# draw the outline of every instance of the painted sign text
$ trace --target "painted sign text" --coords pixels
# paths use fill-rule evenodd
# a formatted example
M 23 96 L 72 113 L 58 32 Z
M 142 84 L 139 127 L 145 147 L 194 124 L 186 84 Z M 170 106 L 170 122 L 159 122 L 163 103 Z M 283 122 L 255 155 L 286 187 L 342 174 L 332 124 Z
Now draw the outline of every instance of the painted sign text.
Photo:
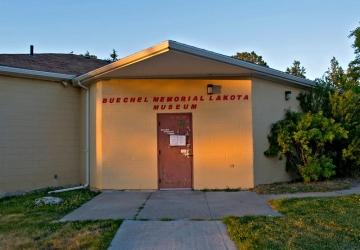
M 250 97 L 246 94 L 225 94 L 221 95 L 211 95 L 205 96 L 201 95 L 189 96 L 161 96 L 147 97 L 143 96 L 133 97 L 106 97 L 102 98 L 102 104 L 120 104 L 143 103 L 151 103 L 153 106 L 153 110 L 160 110 L 183 109 L 196 109 L 198 104 L 205 101 L 214 102 L 222 102 L 243 101 L 247 101 Z

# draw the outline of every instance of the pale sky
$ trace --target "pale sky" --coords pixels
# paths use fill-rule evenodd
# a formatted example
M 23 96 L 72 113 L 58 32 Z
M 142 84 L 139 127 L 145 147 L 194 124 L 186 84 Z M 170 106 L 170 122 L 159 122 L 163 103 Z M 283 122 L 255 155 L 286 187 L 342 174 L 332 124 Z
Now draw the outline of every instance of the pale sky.
M 35 45 L 35 53 L 68 53 L 72 51 L 77 54 L 89 51 L 101 58 L 107 58 L 114 47 L 122 57 L 169 39 L 227 55 L 232 55 L 239 51 L 254 51 L 263 56 L 271 68 L 283 70 L 292 63 L 294 59 L 300 60 L 307 70 L 307 77 L 311 79 L 321 76 L 328 67 L 330 59 L 335 55 L 344 67 L 353 57 L 352 40 L 348 38 L 350 31 L 360 25 L 360 0 L 354 0 L 304 0 L 300 1 L 270 0 L 221 0 L 199 0 L 195 1 L 165 0 L 98 1 L 92 0 L 0 0 L 0 53 L 28 53 L 30 44 Z

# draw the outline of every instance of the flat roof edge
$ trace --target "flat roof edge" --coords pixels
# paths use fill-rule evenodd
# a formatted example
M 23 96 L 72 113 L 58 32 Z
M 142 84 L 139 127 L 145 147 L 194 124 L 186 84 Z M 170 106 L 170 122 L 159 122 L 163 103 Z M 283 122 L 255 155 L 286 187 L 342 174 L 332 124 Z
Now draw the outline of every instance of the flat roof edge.
M 75 75 L 65 74 L 52 72 L 33 70 L 20 68 L 5 66 L 0 66 L 0 75 L 13 76 L 18 76 L 26 78 L 30 78 L 47 80 L 56 81 L 67 81 L 71 80 L 77 76 Z

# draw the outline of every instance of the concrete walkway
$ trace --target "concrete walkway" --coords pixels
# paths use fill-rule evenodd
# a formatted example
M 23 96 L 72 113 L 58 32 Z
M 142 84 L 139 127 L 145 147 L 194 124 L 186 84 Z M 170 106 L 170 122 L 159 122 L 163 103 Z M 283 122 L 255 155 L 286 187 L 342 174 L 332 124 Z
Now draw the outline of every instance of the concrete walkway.
M 145 219 L 150 220 L 173 219 L 221 219 L 228 216 L 262 215 L 279 216 L 280 214 L 272 209 L 267 203 L 267 197 L 263 197 L 253 192 L 246 191 L 236 192 L 213 192 L 191 191 L 167 191 L 145 192 L 123 191 L 105 191 L 61 219 L 61 221 L 89 220 L 110 219 Z
M 187 221 L 181 220 L 179 221 L 124 221 L 114 238 L 109 249 L 114 250 L 122 249 L 123 250 L 151 250 L 167 250 L 171 249 L 182 250 L 190 250 L 194 249 L 199 250 L 215 249 L 220 250 L 231 250 L 235 249 L 234 243 L 230 240 L 225 227 L 220 221 Z
M 90 220 L 113 219 L 133 219 L 137 214 L 140 208 L 146 200 L 151 194 L 151 192 L 119 191 L 105 191 L 100 194 L 88 202 L 84 204 L 79 208 L 68 214 L 59 221 L 73 221 Z
M 113 219 L 125 219 L 115 236 L 109 249 L 122 249 L 126 250 L 143 249 L 165 250 L 170 249 L 182 250 L 223 249 L 231 250 L 235 248 L 234 244 L 229 238 L 224 224 L 220 221 L 214 221 L 214 219 L 221 219 L 226 216 L 261 215 L 269 215 L 276 216 L 281 215 L 270 208 L 265 199 L 253 192 L 212 192 L 190 191 L 167 191 L 145 192 L 117 191 L 105 191 L 64 217 L 62 221 Z M 175 221 L 162 221 L 166 219 Z
M 173 249 L 177 250 L 206 249 L 235 249 L 234 243 L 230 240 L 223 223 L 219 220 L 226 216 L 262 215 L 269 216 L 280 216 L 281 214 L 274 210 L 266 203 L 271 199 L 315 197 L 327 197 L 354 194 L 360 194 L 360 185 L 347 190 L 328 192 L 285 194 L 273 195 L 259 195 L 254 192 L 247 191 L 231 192 L 172 191 L 139 192 L 129 191 L 106 191 L 102 193 L 64 217 L 61 221 L 111 219 L 125 219 L 112 241 L 110 249 L 139 250 L 148 249 L 161 250 Z
M 349 189 L 343 190 L 334 191 L 326 192 L 315 192 L 295 193 L 282 194 L 264 195 L 259 195 L 262 197 L 266 200 L 278 199 L 291 198 L 297 198 L 316 197 L 334 197 L 347 195 L 356 194 L 360 194 L 360 184 L 357 185 Z
M 144 219 L 151 220 L 172 219 L 176 220 L 181 219 L 221 219 L 227 216 L 241 216 L 252 215 L 279 216 L 280 214 L 268 205 L 268 201 L 272 199 L 312 197 L 328 197 L 355 194 L 360 194 L 360 184 L 350 189 L 330 192 L 318 192 L 270 195 L 259 195 L 254 192 L 247 191 L 231 192 L 213 192 L 191 191 L 163 191 L 147 192 L 125 191 L 105 191 L 69 214 L 60 220 L 63 221 L 90 220 L 109 219 Z

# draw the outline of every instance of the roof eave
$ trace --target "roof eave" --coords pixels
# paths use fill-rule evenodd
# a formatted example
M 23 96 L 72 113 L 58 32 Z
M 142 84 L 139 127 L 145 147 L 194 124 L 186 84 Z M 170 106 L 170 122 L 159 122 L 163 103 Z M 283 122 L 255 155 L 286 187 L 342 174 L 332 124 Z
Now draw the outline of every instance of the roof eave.
M 74 82 L 87 82 L 99 78 L 106 73 L 135 63 L 171 50 L 182 52 L 205 58 L 227 64 L 244 68 L 253 71 L 253 74 L 280 80 L 306 87 L 311 87 L 315 85 L 315 82 L 310 80 L 294 76 L 281 71 L 236 59 L 228 56 L 195 47 L 170 40 L 169 40 L 131 55 L 127 57 L 123 58 L 116 62 L 104 66 L 74 78 Z
M 187 53 L 217 61 L 244 68 L 255 71 L 255 74 L 265 75 L 274 78 L 276 78 L 292 82 L 292 83 L 299 84 L 303 86 L 311 87 L 315 85 L 314 81 L 294 76 L 281 71 L 251 63 L 237 59 L 224 55 L 214 52 L 202 49 L 170 40 L 169 45 L 170 49 L 179 51 Z
M 164 41 L 164 42 L 141 51 L 135 53 L 131 55 L 109 64 L 99 68 L 91 71 L 82 75 L 78 76 L 73 79 L 73 82 L 86 82 L 95 78 L 99 78 L 102 75 L 106 73 L 135 63 L 146 59 L 163 53 L 169 51 L 169 41 Z
M 53 81 L 69 81 L 76 77 L 75 75 L 65 74 L 50 72 L 33 70 L 20 68 L 4 66 L 0 66 L 0 75 L 13 76 L 36 79 L 46 80 Z

